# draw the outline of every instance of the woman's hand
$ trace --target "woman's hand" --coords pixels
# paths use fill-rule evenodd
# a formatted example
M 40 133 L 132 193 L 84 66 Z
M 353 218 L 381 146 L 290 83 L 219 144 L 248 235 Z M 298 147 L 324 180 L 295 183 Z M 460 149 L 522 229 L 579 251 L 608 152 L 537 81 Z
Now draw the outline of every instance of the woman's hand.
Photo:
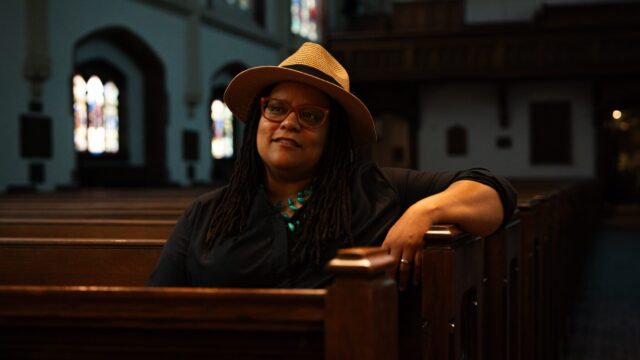
M 395 277 L 397 273 L 398 286 L 401 291 L 405 289 L 409 282 L 410 275 L 413 274 L 413 284 L 417 286 L 421 279 L 423 255 L 423 238 L 425 234 L 434 222 L 431 209 L 425 199 L 410 207 L 405 212 L 391 228 L 388 233 L 382 245 L 390 254 L 395 260 L 396 265 L 391 273 Z
M 382 245 L 395 259 L 396 265 L 393 275 L 397 275 L 400 290 L 404 290 L 408 283 L 411 272 L 413 272 L 413 284 L 418 285 L 421 280 L 423 257 L 423 236 L 433 224 L 456 224 L 466 231 L 478 235 L 485 236 L 494 232 L 503 221 L 503 210 L 501 201 L 496 191 L 487 185 L 468 180 L 461 180 L 453 183 L 444 191 L 425 198 L 410 206 L 390 229 Z

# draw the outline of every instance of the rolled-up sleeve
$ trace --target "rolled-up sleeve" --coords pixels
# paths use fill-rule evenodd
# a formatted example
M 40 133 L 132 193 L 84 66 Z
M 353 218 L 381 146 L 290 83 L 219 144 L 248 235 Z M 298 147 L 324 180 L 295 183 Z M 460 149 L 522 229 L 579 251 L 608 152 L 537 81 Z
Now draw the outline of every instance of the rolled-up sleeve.
M 504 177 L 494 174 L 487 169 L 481 168 L 473 168 L 456 172 L 434 172 L 392 168 L 382 168 L 383 172 L 399 194 L 405 207 L 408 207 L 422 199 L 445 190 L 454 182 L 462 180 L 468 180 L 478 182 L 493 188 L 498 194 L 501 201 L 504 213 L 501 229 L 511 220 L 517 205 L 517 193 L 511 184 Z

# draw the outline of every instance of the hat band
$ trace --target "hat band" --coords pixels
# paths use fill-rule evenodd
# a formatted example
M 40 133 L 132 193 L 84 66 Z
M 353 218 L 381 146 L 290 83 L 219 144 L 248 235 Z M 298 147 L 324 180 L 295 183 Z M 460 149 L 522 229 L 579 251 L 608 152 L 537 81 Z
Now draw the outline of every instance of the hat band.
M 306 65 L 298 64 L 291 65 L 285 65 L 281 67 L 287 68 L 305 73 L 312 76 L 316 77 L 329 82 L 342 88 L 344 87 L 338 83 L 334 78 L 319 70 L 315 68 Z

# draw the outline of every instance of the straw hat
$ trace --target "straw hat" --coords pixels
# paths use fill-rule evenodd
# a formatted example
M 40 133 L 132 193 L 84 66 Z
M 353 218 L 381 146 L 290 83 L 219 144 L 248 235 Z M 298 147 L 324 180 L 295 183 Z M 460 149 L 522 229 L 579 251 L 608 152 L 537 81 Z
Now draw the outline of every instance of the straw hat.
M 245 123 L 248 119 L 248 114 L 253 102 L 261 90 L 270 85 L 286 81 L 294 81 L 309 85 L 323 92 L 336 101 L 344 108 L 347 113 L 352 137 L 355 145 L 357 146 L 375 142 L 376 135 L 372 117 L 366 106 L 354 95 L 349 90 L 349 76 L 341 64 L 327 51 L 319 44 L 306 42 L 294 53 L 277 66 L 259 66 L 248 69 L 235 76 L 228 85 L 224 95 L 224 102 L 239 119 Z

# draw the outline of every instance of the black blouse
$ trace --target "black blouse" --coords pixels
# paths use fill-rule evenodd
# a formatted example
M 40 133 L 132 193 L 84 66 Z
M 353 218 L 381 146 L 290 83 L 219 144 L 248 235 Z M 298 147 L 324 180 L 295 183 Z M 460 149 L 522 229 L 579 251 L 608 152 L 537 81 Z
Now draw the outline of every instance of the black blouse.
M 245 232 L 216 242 L 210 251 L 206 250 L 204 243 L 210 217 L 223 188 L 204 194 L 188 207 L 177 223 L 148 282 L 149 286 L 243 287 L 288 288 L 313 288 L 326 286 L 331 277 L 312 262 L 297 271 L 290 271 L 288 255 L 288 231 L 285 222 L 277 208 L 270 203 L 265 189 L 260 187 L 253 201 Z M 514 189 L 504 178 L 491 174 L 488 170 L 478 168 L 457 172 L 429 172 L 404 169 L 380 168 L 370 162 L 359 167 L 352 179 L 352 235 L 355 246 L 378 246 L 382 244 L 388 231 L 406 209 L 421 199 L 445 190 L 451 183 L 461 180 L 473 180 L 494 188 L 499 194 L 504 210 L 504 224 L 508 222 L 515 209 L 517 196 Z M 334 257 L 341 244 L 329 244 L 322 261 L 327 261 Z

